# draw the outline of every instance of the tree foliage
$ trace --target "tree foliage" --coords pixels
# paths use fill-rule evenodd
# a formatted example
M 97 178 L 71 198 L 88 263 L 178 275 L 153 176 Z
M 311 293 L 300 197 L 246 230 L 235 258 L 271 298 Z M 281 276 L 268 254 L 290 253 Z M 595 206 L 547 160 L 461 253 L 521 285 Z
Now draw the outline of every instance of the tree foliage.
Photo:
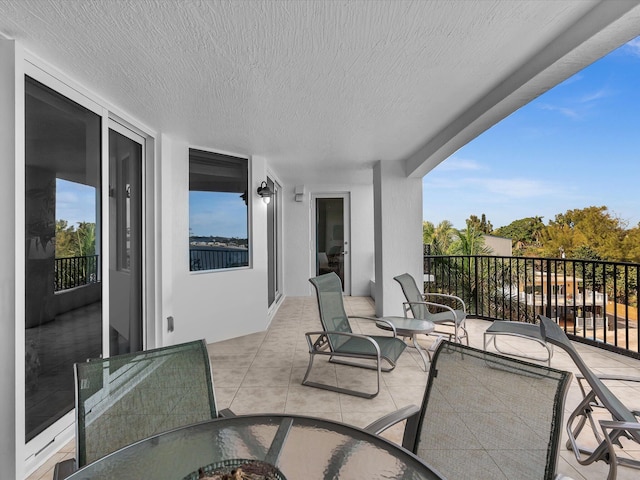
M 624 257 L 622 249 L 622 243 L 625 236 L 625 224 L 619 219 L 611 215 L 606 206 L 596 207 L 592 206 L 583 209 L 569 210 L 563 214 L 557 214 L 544 230 L 542 237 L 542 244 L 539 251 L 540 256 L 555 258 L 564 256 L 568 258 L 582 259 L 586 254 L 590 260 L 595 253 L 600 259 L 619 260 Z
M 483 213 L 479 219 L 476 215 L 471 215 L 466 221 L 467 228 L 471 228 L 476 231 L 481 233 L 487 234 L 491 234 L 493 231 L 493 227 L 490 221 L 486 220 L 486 215 Z
M 491 249 L 485 245 L 485 243 L 482 231 L 476 229 L 472 223 L 468 222 L 466 229 L 458 231 L 455 239 L 449 249 L 448 253 L 454 255 L 488 255 L 491 253 Z
M 77 229 L 73 225 L 69 226 L 67 220 L 57 220 L 56 225 L 56 244 L 56 258 L 64 258 L 80 256 L 88 256 L 95 255 L 95 246 L 96 242 L 95 233 L 95 223 L 87 222 L 80 222 Z
M 457 234 L 457 230 L 453 226 L 451 222 L 444 220 L 436 226 L 432 223 L 427 221 L 423 222 L 423 240 L 424 244 L 432 245 L 432 255 L 443 255 L 448 253 L 449 249 Z
M 581 209 L 574 209 L 558 214 L 545 225 L 541 216 L 528 217 L 516 220 L 507 225 L 494 230 L 484 214 L 479 218 L 472 214 L 467 220 L 467 230 L 457 232 L 449 221 L 443 221 L 436 228 L 429 222 L 424 223 L 429 226 L 423 229 L 425 243 L 433 243 L 437 240 L 440 254 L 446 254 L 473 249 L 473 235 L 487 233 L 512 239 L 513 252 L 514 256 L 520 256 L 593 260 L 640 263 L 640 224 L 628 229 L 626 222 L 613 215 L 606 206 L 591 206 Z
M 540 242 L 542 233 L 545 227 L 541 216 L 534 216 L 516 220 L 505 226 L 499 228 L 494 231 L 494 234 L 501 237 L 510 238 L 512 241 L 513 253 L 517 256 L 522 256 L 526 255 L 528 251 L 534 250 L 540 247 Z

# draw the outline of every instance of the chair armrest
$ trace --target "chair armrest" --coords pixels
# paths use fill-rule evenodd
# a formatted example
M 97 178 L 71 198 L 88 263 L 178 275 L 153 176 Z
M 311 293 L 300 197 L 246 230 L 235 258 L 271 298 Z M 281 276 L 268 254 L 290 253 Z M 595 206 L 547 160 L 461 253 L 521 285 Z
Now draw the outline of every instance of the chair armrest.
M 634 376 L 617 375 L 609 374 L 603 375 L 596 375 L 598 379 L 604 382 L 610 381 L 614 381 L 633 382 L 640 383 L 640 377 Z M 588 383 L 584 376 L 580 374 L 576 374 L 575 377 L 581 390 L 583 397 L 586 397 L 588 391 L 591 391 L 591 388 Z M 636 417 L 640 417 L 640 410 L 631 410 Z M 602 407 L 598 398 L 598 402 L 594 405 L 596 406 Z
M 423 297 L 426 301 L 427 297 L 433 297 L 448 298 L 456 301 L 462 304 L 463 310 L 466 314 L 466 305 L 462 298 L 454 295 L 437 293 L 424 293 Z
M 637 441 L 640 436 L 640 423 L 636 422 L 625 422 L 600 420 L 599 423 L 604 435 L 610 457 L 607 463 L 609 463 L 611 468 L 609 478 L 615 478 L 615 469 L 618 462 L 614 446 L 614 442 L 618 443 L 620 441 L 611 438 L 608 430 L 615 431 L 623 430 L 629 432 L 633 432 L 633 440 Z
M 419 305 L 432 306 L 438 308 L 442 310 L 447 310 L 451 312 L 454 316 L 455 320 L 457 324 L 458 317 L 456 311 L 451 307 L 447 305 L 433 302 L 424 301 L 420 302 L 402 302 L 405 307 L 405 314 L 407 311 L 411 305 Z
M 352 319 L 361 319 L 378 322 L 381 323 L 385 323 L 393 333 L 393 337 L 396 337 L 397 335 L 396 329 L 395 325 L 391 322 L 387 320 L 383 317 L 379 318 L 374 317 L 356 316 L 350 316 L 347 318 Z
M 381 417 L 377 420 L 365 427 L 364 430 L 370 433 L 377 435 L 390 427 L 419 413 L 421 409 L 415 405 L 409 405 Z
M 640 383 L 640 377 L 635 376 L 613 375 L 596 375 L 600 380 L 605 381 L 621 381 L 636 382 Z M 575 375 L 579 378 L 584 379 L 583 375 Z
M 318 352 L 327 345 L 328 341 L 322 341 L 322 337 L 326 337 L 329 335 L 339 335 L 354 338 L 360 338 L 368 341 L 372 344 L 376 351 L 377 357 L 380 358 L 381 354 L 379 345 L 374 339 L 366 335 L 345 332 L 333 331 L 315 331 L 311 332 L 306 332 L 305 334 L 309 348 L 309 353 Z M 312 342 L 311 338 L 314 334 L 320 337 L 314 342 Z M 332 351 L 331 354 L 340 354 L 340 351 Z
M 640 431 L 640 422 L 626 422 L 614 421 L 600 420 L 599 423 L 603 429 L 620 430 L 629 430 Z

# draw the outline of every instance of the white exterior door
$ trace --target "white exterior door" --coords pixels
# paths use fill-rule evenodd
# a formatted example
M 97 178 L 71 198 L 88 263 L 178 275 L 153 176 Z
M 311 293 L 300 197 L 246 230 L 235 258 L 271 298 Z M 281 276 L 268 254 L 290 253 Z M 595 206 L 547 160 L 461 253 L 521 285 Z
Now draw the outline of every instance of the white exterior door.
M 313 237 L 315 246 L 313 250 L 314 267 L 311 269 L 314 275 L 334 272 L 340 277 L 345 295 L 351 295 L 351 270 L 350 215 L 350 195 L 346 193 L 338 194 L 332 193 L 330 194 L 316 194 L 312 195 L 313 220 Z

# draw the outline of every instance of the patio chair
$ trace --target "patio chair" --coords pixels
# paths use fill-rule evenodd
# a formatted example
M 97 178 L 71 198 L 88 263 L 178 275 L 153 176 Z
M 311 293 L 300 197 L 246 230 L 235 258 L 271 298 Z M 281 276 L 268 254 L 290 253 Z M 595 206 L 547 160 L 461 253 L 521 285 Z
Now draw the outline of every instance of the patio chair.
M 396 337 L 396 330 L 394 324 L 382 318 L 362 317 L 348 317 L 344 308 L 342 293 L 342 285 L 339 277 L 334 273 L 330 273 L 309 279 L 316 291 L 320 318 L 324 330 L 305 333 L 310 355 L 308 367 L 301 384 L 365 398 L 372 398 L 379 394 L 381 371 L 387 372 L 393 370 L 399 357 L 406 347 L 405 342 Z M 316 355 L 329 356 L 330 362 L 364 368 L 372 369 L 377 371 L 377 387 L 375 392 L 371 393 L 345 388 L 334 385 L 314 382 L 308 380 Z M 358 318 L 386 324 L 394 336 L 363 335 L 354 333 L 349 323 L 349 318 Z M 366 361 L 356 363 L 351 359 L 357 359 Z M 383 361 L 389 366 L 383 367 Z
M 120 448 L 147 437 L 179 427 L 223 416 L 233 416 L 231 410 L 218 411 L 215 400 L 209 357 L 205 341 L 200 340 L 182 344 L 104 358 L 91 359 L 74 365 L 76 396 L 76 458 L 57 463 L 54 470 L 54 480 L 64 479 L 78 469 Z
M 439 472 L 444 478 L 481 480 L 514 479 L 553 479 L 556 475 L 562 424 L 563 406 L 571 379 L 571 373 L 470 347 L 459 343 L 444 341 L 439 344 L 432 360 L 428 382 L 421 408 L 411 405 L 386 416 L 366 427 L 370 433 L 379 434 L 390 426 L 406 419 L 403 441 L 403 446 L 416 454 Z
M 640 461 L 617 454 L 617 448 L 623 448 L 622 438 L 634 445 L 636 451 L 640 445 L 640 411 L 628 409 L 605 384 L 606 381 L 640 382 L 640 378 L 625 376 L 598 376 L 589 369 L 563 330 L 552 320 L 540 314 L 541 332 L 545 340 L 565 350 L 582 374 L 577 377 L 583 398 L 567 419 L 566 431 L 568 435 L 567 448 L 573 450 L 577 461 L 584 466 L 601 460 L 609 465 L 608 480 L 616 479 L 618 465 L 640 469 Z M 588 421 L 593 437 L 583 434 L 581 443 L 578 443 L 578 438 Z M 597 419 L 602 416 L 595 412 L 601 412 L 607 419 Z M 587 440 L 591 445 L 587 447 Z
M 469 343 L 469 338 L 465 323 L 467 314 L 465 302 L 459 297 L 453 295 L 436 293 L 423 293 L 418 288 L 415 280 L 408 272 L 393 278 L 400 284 L 406 300 L 403 304 L 405 317 L 410 311 L 414 318 L 433 322 L 436 326 L 435 334 L 442 336 L 443 334 L 448 336 L 450 341 L 453 337 L 457 342 L 461 342 L 463 338 Z M 453 327 L 453 332 L 438 330 L 437 326 L 449 326 Z M 430 298 L 441 299 L 449 303 L 447 304 L 429 301 Z M 450 305 L 457 305 L 462 307 L 457 310 Z M 430 308 L 437 311 L 431 313 Z

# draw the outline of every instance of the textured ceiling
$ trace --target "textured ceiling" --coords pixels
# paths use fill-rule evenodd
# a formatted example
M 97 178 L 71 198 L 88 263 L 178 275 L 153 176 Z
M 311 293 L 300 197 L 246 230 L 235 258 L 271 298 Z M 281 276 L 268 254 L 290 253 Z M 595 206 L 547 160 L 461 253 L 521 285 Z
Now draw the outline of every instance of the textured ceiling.
M 41 0 L 0 0 L 0 32 L 154 130 L 187 140 L 192 145 L 241 154 L 265 156 L 281 179 L 293 182 L 314 171 L 320 180 L 339 173 L 344 179 L 370 181 L 370 168 L 375 160 L 404 160 L 411 174 L 439 161 L 456 144 L 449 141 L 480 116 L 555 61 L 539 56 L 558 38 L 566 35 L 555 55 L 562 56 L 584 42 L 580 35 L 570 35 L 581 17 L 590 15 L 600 2 L 588 0 L 561 1 L 461 0 L 406 1 L 398 0 L 335 1 Z M 587 18 L 584 36 L 589 37 L 603 27 Z M 558 82 L 557 74 L 536 87 L 540 92 Z M 559 74 L 567 76 L 583 66 L 578 60 Z M 510 87 L 508 81 L 524 70 L 527 77 Z M 522 69 L 542 57 L 535 72 Z M 469 131 L 473 136 L 495 117 Z M 629 7 L 615 7 L 624 13 Z M 609 24 L 615 18 L 598 21 Z

